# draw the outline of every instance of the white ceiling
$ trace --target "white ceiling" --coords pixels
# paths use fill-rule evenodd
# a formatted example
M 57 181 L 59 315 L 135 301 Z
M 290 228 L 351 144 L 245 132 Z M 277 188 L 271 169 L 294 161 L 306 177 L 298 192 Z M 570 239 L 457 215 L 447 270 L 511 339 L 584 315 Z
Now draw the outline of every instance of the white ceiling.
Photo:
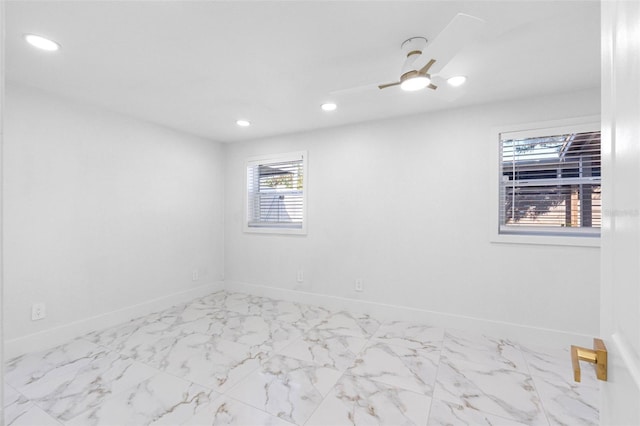
M 281 1 L 233 1 L 100 1 L 10 1 L 6 3 L 6 79 L 218 141 L 230 142 L 505 99 L 598 87 L 600 79 L 600 6 L 598 1 Z M 454 89 L 442 87 L 437 91 L 403 92 L 397 87 L 381 91 L 373 87 L 331 94 L 339 90 L 398 80 L 403 58 L 399 47 L 405 39 L 419 35 L 432 40 L 459 11 L 487 20 L 484 34 L 458 54 L 441 73 L 445 75 L 464 74 L 469 78 L 460 97 L 451 101 Z M 63 48 L 55 53 L 37 51 L 23 42 L 23 33 L 43 34 L 59 42 Z M 327 114 L 318 107 L 329 98 L 338 102 L 338 110 Z M 239 128 L 234 121 L 243 117 L 253 122 L 250 128 Z

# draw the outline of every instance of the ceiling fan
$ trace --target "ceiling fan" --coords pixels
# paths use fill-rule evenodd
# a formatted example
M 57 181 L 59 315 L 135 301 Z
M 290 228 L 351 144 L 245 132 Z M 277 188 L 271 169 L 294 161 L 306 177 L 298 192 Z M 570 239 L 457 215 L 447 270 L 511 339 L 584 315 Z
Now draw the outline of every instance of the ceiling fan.
M 412 91 L 428 88 L 434 90 L 439 87 L 433 83 L 434 78 L 437 82 L 438 73 L 465 45 L 473 41 L 479 34 L 485 23 L 482 19 L 462 13 L 458 13 L 432 42 L 428 43 L 427 39 L 423 37 L 414 37 L 407 40 L 401 46 L 406 58 L 402 67 L 399 81 L 378 85 L 379 90 L 399 85 L 403 90 Z

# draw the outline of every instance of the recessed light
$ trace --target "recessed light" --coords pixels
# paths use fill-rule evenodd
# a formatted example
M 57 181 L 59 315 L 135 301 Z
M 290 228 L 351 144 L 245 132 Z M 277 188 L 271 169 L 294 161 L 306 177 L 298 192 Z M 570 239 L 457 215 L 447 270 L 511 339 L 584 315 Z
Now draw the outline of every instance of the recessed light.
M 237 125 L 242 127 L 246 127 L 250 126 L 251 123 L 249 121 L 245 120 L 237 120 L 236 123 Z
M 460 86 L 466 82 L 466 77 L 464 76 L 454 76 L 448 79 L 447 78 L 447 83 L 452 86 L 455 87 L 456 87 Z
M 25 39 L 28 43 L 37 48 L 48 51 L 55 51 L 59 50 L 60 46 L 59 44 L 47 38 L 40 36 L 32 34 L 25 34 Z
M 332 111 L 336 110 L 337 106 L 335 103 L 325 103 L 321 105 L 322 110 L 327 111 Z

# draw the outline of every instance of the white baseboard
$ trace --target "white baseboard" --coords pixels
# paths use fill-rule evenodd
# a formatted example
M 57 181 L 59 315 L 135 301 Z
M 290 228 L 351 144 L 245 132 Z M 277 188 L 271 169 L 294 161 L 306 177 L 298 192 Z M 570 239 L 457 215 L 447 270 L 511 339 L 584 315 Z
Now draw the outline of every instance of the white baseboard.
M 593 337 L 577 333 L 493 320 L 419 309 L 410 307 L 387 304 L 376 302 L 287 289 L 264 286 L 232 281 L 225 281 L 225 289 L 229 291 L 236 291 L 261 296 L 324 307 L 335 310 L 348 310 L 353 312 L 366 313 L 381 321 L 389 321 L 393 320 L 422 322 L 438 327 L 473 331 L 492 336 L 508 339 L 523 345 L 550 347 L 567 347 L 574 345 L 591 346 Z
M 4 341 L 4 359 L 7 360 L 26 353 L 48 349 L 96 330 L 104 329 L 135 318 L 166 309 L 172 306 L 224 289 L 224 282 L 217 282 L 202 285 L 186 291 L 175 293 L 147 301 L 66 324 L 10 340 Z
M 42 331 L 10 340 L 4 342 L 4 359 L 7 360 L 25 353 L 45 350 L 93 331 L 103 329 L 126 321 L 171 307 L 222 289 L 308 304 L 321 306 L 334 310 L 348 310 L 354 312 L 366 313 L 381 321 L 398 320 L 423 322 L 436 327 L 474 331 L 497 337 L 506 338 L 524 345 L 552 347 L 567 347 L 572 344 L 589 347 L 592 343 L 592 336 L 519 324 L 465 316 L 369 301 L 251 284 L 233 281 L 227 281 L 207 284 L 186 291 L 165 296 Z

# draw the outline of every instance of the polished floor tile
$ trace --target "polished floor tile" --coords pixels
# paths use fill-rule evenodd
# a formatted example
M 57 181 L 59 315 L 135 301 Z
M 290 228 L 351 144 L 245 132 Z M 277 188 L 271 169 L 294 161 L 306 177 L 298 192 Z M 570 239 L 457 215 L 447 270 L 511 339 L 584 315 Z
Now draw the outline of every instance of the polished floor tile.
M 40 425 L 44 426 L 51 425 L 61 425 L 56 420 L 14 389 L 5 385 L 4 392 L 4 412 L 6 425 Z
M 296 424 L 303 424 L 318 406 L 340 377 L 342 372 L 334 369 L 279 355 L 277 355 L 264 362 L 262 366 L 228 392 L 229 396 L 274 415 Z
M 599 393 L 597 388 L 585 386 L 571 381 L 559 382 L 549 379 L 541 377 L 533 377 L 534 383 L 539 394 L 549 420 L 553 425 L 572 425 L 577 424 L 586 426 L 591 425 L 598 425 L 599 399 Z
M 186 426 L 221 425 L 238 425 L 283 426 L 291 426 L 294 424 L 238 401 L 225 395 L 223 395 L 210 404 L 204 409 L 186 422 L 181 424 Z
M 381 325 L 374 336 L 375 340 L 392 345 L 403 346 L 414 349 L 438 350 L 441 349 L 444 338 L 444 329 L 433 327 L 421 323 L 402 321 L 392 321 Z
M 347 335 L 364 338 L 369 338 L 376 332 L 380 325 L 378 321 L 370 316 L 365 314 L 356 314 L 342 311 L 344 312 L 333 313 L 322 321 L 316 326 L 317 329 L 331 331 L 337 334 Z
M 260 360 L 266 358 L 268 354 L 259 350 L 254 350 L 250 346 L 220 338 L 197 334 L 191 334 L 180 340 L 161 354 L 158 358 L 153 361 L 150 365 L 160 370 L 208 387 L 220 392 L 224 392 L 248 374 L 260 366 Z
M 427 421 L 431 397 L 405 390 L 363 377 L 345 374 L 305 425 L 321 426 L 332 425 L 340 426 L 345 425 L 425 425 Z
M 98 406 L 82 413 L 65 424 L 76 426 L 91 425 L 139 425 L 143 424 L 166 425 L 176 425 L 184 423 L 200 412 L 205 410 L 219 394 L 211 390 L 182 379 L 163 373 L 158 373 L 148 379 L 122 392 Z
M 4 381 L 18 390 L 23 387 L 42 380 L 53 379 L 58 376 L 66 377 L 87 365 L 97 357 L 106 355 L 110 350 L 82 339 L 76 339 L 52 349 L 23 355 L 8 361 L 4 368 Z
M 278 352 L 280 354 L 304 361 L 308 361 L 323 366 L 330 367 L 343 371 L 352 366 L 354 361 L 367 342 L 366 338 L 337 334 L 329 330 L 314 330 L 309 331 L 286 347 Z
M 528 423 L 523 423 L 516 420 L 500 417 L 492 414 L 482 412 L 466 406 L 451 402 L 434 399 L 431 403 L 431 407 L 428 422 L 428 426 L 482 426 L 524 426 Z
M 373 342 L 361 352 L 348 372 L 350 374 L 422 394 L 432 396 L 440 355 L 439 351 L 407 348 L 402 346 L 397 346 L 379 342 Z
M 442 353 L 446 358 L 464 360 L 485 365 L 490 365 L 496 368 L 506 368 L 526 372 L 527 370 L 525 359 L 518 345 L 508 340 L 488 336 L 476 333 L 457 330 L 447 330 L 445 334 Z
M 417 322 L 399 321 L 382 322 L 373 316 L 240 293 L 221 291 L 103 330 L 99 330 L 46 351 L 27 354 L 8 361 L 5 366 L 4 418 L 6 425 L 274 425 L 597 425 L 599 382 L 586 375 L 582 383 L 573 383 L 568 349 L 521 346 L 517 342 L 462 330 L 444 329 Z
M 532 425 L 544 425 L 548 424 L 542 405 L 535 388 L 532 377 L 525 373 L 508 368 L 473 363 L 463 360 L 442 358 L 439 366 L 437 379 L 433 396 L 439 400 L 448 401 L 480 411 Z

